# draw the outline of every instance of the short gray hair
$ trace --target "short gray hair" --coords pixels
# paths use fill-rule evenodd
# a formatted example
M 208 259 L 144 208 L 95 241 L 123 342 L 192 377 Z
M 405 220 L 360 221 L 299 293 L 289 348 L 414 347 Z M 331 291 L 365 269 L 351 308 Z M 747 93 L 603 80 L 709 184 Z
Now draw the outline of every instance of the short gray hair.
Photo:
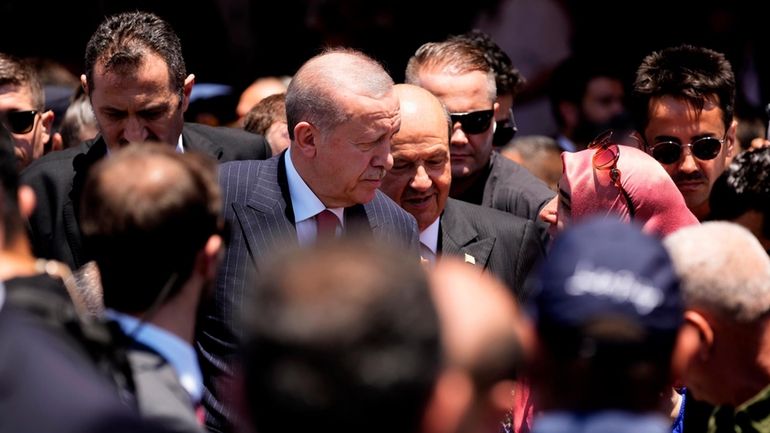
M 684 228 L 668 236 L 663 242 L 670 254 L 676 270 L 681 279 L 681 288 L 687 308 L 700 307 L 719 314 L 733 321 L 745 323 L 755 321 L 770 310 L 770 258 L 754 235 L 740 225 L 720 220 Z

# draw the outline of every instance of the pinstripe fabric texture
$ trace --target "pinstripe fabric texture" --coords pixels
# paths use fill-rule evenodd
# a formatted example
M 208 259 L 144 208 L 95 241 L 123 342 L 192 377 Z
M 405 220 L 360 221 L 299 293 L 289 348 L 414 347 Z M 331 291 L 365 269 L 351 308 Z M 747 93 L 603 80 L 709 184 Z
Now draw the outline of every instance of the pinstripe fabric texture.
M 240 311 L 249 282 L 258 275 L 261 260 L 277 249 L 298 243 L 282 155 L 263 161 L 240 161 L 220 165 L 219 179 L 222 189 L 225 218 L 231 229 L 224 259 L 219 270 L 214 301 L 201 318 L 195 347 L 199 352 L 206 390 L 203 401 L 207 412 L 207 426 L 214 431 L 230 431 L 224 421 L 232 418 L 229 408 L 231 404 L 217 397 L 217 383 L 232 376 L 230 361 L 238 349 Z M 345 233 L 370 233 L 375 239 L 408 249 L 418 261 L 418 232 L 415 219 L 378 190 L 374 199 L 369 203 L 345 209 Z

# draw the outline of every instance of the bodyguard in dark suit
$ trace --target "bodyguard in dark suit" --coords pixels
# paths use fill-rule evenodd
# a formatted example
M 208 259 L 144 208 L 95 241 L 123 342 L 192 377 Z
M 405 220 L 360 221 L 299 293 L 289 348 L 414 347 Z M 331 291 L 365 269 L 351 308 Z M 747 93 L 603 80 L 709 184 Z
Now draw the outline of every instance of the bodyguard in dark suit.
M 533 221 L 513 216 L 507 213 L 448 198 L 451 179 L 449 148 L 450 121 L 447 111 L 438 99 L 425 89 L 407 84 L 395 85 L 401 106 L 401 129 L 394 136 L 392 146 L 394 165 L 383 181 L 382 190 L 416 218 L 421 232 L 420 237 L 423 258 L 433 262 L 440 255 L 457 256 L 470 264 L 492 273 L 505 282 L 514 293 L 521 296 L 521 289 L 528 272 L 544 252 Z
M 227 391 L 218 394 L 221 378 L 231 374 L 232 356 L 238 349 L 241 327 L 238 319 L 249 282 L 247 277 L 260 272 L 261 261 L 286 245 L 313 245 L 322 236 L 363 236 L 398 245 L 417 260 L 417 226 L 414 219 L 377 189 L 392 163 L 390 152 L 391 138 L 399 127 L 399 103 L 394 93 L 392 80 L 379 64 L 362 53 L 351 50 L 327 51 L 307 61 L 294 76 L 286 95 L 286 108 L 291 147 L 280 156 L 264 161 L 242 161 L 223 164 L 220 168 L 220 182 L 223 192 L 225 220 L 230 224 L 230 236 L 224 260 L 218 276 L 215 301 L 205 314 L 197 337 L 207 392 L 205 400 L 208 428 L 214 430 L 227 429 L 222 421 L 233 416 L 232 409 L 221 399 L 233 393 Z
M 38 199 L 37 210 L 29 220 L 34 252 L 40 257 L 60 260 L 76 270 L 90 259 L 83 250 L 77 208 L 86 174 L 95 162 L 130 142 L 158 141 L 173 146 L 180 152 L 201 151 L 221 161 L 244 159 L 263 159 L 270 156 L 268 144 L 263 137 L 243 132 L 183 123 L 194 81 L 194 75 L 187 75 L 179 39 L 168 24 L 152 13 L 132 12 L 108 17 L 93 34 L 86 48 L 85 74 L 80 77 L 90 99 L 101 134 L 98 138 L 62 152 L 49 154 L 23 172 L 22 182 L 33 187 Z
M 450 38 L 441 42 L 429 42 L 419 47 L 407 64 L 405 82 L 423 87 L 438 97 L 446 106 L 451 115 L 452 127 L 450 134 L 450 144 L 452 179 L 450 194 L 452 198 L 487 207 L 492 207 L 535 222 L 543 240 L 547 239 L 547 224 L 539 220 L 539 211 L 555 196 L 553 192 L 541 181 L 520 165 L 501 156 L 493 150 L 493 137 L 496 126 L 495 115 L 500 109 L 497 99 L 494 71 L 487 60 L 485 50 L 461 38 Z

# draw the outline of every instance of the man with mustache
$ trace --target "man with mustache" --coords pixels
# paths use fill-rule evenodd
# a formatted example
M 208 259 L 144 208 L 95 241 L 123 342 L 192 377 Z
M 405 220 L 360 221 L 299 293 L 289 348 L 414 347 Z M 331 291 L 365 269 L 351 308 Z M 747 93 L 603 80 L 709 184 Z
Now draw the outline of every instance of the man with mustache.
M 197 337 L 208 394 L 204 400 L 207 407 L 209 427 L 220 430 L 223 418 L 232 418 L 232 408 L 213 395 L 217 390 L 217 376 L 230 376 L 233 356 L 239 348 L 238 339 L 242 331 L 239 321 L 242 300 L 249 286 L 249 277 L 261 272 L 264 260 L 283 247 L 314 245 L 320 238 L 349 237 L 375 238 L 379 243 L 393 243 L 419 260 L 417 252 L 418 234 L 415 219 L 378 190 L 387 170 L 392 167 L 391 142 L 401 123 L 399 101 L 393 89 L 394 82 L 381 65 L 361 52 L 347 49 L 328 50 L 307 61 L 293 77 L 286 94 L 286 116 L 291 143 L 288 150 L 266 161 L 242 161 L 222 164 L 220 172 L 225 217 L 231 228 L 228 246 L 218 277 L 214 302 L 206 312 Z M 224 391 L 218 395 L 224 397 L 232 394 Z
M 730 64 L 722 54 L 709 49 L 687 45 L 682 45 L 651 53 L 645 58 L 637 71 L 633 89 L 633 103 L 632 108 L 637 127 L 645 139 L 648 153 L 658 160 L 675 182 L 685 199 L 687 206 L 700 221 L 705 220 L 710 214 L 709 195 L 715 181 L 728 165 L 736 140 L 737 122 L 734 118 L 735 96 L 735 77 Z

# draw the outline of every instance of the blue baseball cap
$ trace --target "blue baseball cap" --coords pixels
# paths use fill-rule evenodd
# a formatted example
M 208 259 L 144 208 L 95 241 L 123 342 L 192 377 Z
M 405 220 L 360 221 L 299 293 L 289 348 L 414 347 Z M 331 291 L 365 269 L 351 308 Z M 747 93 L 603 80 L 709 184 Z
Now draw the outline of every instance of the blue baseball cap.
M 541 264 L 532 285 L 529 308 L 539 328 L 580 330 L 599 320 L 616 318 L 642 331 L 646 337 L 675 335 L 683 321 L 683 303 L 679 288 L 679 281 L 669 256 L 659 239 L 643 233 L 638 225 L 603 218 L 586 220 L 567 229 L 556 238 L 548 255 Z

